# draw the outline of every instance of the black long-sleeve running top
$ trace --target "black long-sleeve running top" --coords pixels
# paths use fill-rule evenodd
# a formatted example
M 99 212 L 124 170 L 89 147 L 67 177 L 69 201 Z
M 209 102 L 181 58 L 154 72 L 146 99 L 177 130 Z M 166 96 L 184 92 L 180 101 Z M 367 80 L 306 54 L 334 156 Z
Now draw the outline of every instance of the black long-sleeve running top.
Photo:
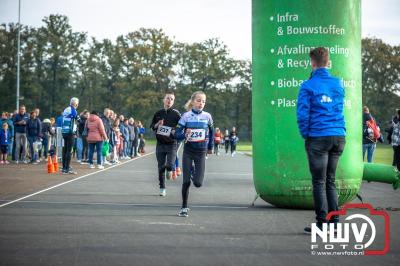
M 169 108 L 171 109 L 162 109 L 158 111 L 154 114 L 150 128 L 155 132 L 157 140 L 158 143 L 165 144 L 172 144 L 176 142 L 176 140 L 171 133 L 171 131 L 175 129 L 181 117 L 181 114 L 175 109 Z M 162 127 L 155 128 L 155 126 L 160 120 L 164 120 Z

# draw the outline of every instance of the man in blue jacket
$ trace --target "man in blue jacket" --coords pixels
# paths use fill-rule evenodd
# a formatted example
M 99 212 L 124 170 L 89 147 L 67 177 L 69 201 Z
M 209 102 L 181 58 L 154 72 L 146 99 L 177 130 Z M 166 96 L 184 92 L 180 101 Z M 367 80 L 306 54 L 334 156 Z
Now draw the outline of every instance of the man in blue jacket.
M 74 142 L 75 137 L 77 132 L 77 122 L 80 118 L 76 109 L 78 108 L 79 102 L 78 98 L 73 97 L 70 101 L 70 105 L 64 109 L 63 114 L 62 126 L 61 130 L 64 142 L 64 146 L 62 150 L 62 163 L 63 167 L 61 173 L 64 174 L 77 174 L 77 172 L 73 170 L 70 166 L 71 160 L 71 154 Z
M 325 48 L 319 47 L 310 52 L 311 63 L 313 70 L 310 79 L 302 83 L 298 96 L 297 113 L 297 121 L 300 133 L 305 140 L 305 146 L 309 163 L 309 167 L 312 177 L 314 205 L 318 227 L 322 229 L 322 224 L 327 222 L 326 217 L 327 213 L 338 210 L 338 198 L 335 183 L 335 174 L 339 158 L 344 150 L 346 129 L 343 115 L 345 91 L 342 82 L 337 78 L 330 75 L 327 68 L 329 61 L 329 56 L 328 52 Z M 338 223 L 338 217 L 333 217 L 329 222 Z M 311 233 L 311 228 L 306 226 L 305 233 Z

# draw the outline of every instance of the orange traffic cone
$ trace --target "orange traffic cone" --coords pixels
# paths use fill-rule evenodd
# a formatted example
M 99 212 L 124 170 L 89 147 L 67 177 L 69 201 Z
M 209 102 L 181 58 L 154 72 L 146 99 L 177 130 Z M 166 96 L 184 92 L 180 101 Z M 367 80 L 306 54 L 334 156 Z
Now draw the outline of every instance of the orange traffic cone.
M 58 172 L 59 170 L 58 162 L 57 155 L 54 155 L 53 164 L 54 168 L 54 172 Z
M 50 154 L 48 157 L 47 168 L 48 173 L 50 174 L 55 172 L 53 163 L 52 162 Z

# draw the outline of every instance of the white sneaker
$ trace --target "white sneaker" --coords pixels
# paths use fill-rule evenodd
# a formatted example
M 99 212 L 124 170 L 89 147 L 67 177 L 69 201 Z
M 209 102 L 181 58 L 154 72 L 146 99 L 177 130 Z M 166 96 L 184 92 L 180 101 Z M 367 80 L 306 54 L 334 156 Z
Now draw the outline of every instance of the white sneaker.
M 181 208 L 180 212 L 178 214 L 179 217 L 188 217 L 189 208 Z
M 77 160 L 77 163 L 81 163 L 82 161 L 81 160 Z
M 97 168 L 100 169 L 104 169 L 104 166 L 102 165 L 98 165 Z
M 111 165 L 113 164 L 108 161 L 106 159 L 104 162 L 105 165 Z
M 92 164 L 90 164 L 89 167 L 90 169 L 94 169 L 96 167 Z
M 164 188 L 160 188 L 160 192 L 159 195 L 165 197 L 166 195 L 166 189 Z

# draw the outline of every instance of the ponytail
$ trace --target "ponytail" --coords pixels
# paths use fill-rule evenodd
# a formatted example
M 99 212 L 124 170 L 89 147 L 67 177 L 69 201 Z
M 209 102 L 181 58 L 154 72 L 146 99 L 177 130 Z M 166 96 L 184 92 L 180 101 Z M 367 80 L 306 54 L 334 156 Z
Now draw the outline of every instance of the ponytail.
M 189 99 L 184 106 L 184 107 L 186 111 L 190 111 L 193 107 L 193 104 L 191 99 Z

